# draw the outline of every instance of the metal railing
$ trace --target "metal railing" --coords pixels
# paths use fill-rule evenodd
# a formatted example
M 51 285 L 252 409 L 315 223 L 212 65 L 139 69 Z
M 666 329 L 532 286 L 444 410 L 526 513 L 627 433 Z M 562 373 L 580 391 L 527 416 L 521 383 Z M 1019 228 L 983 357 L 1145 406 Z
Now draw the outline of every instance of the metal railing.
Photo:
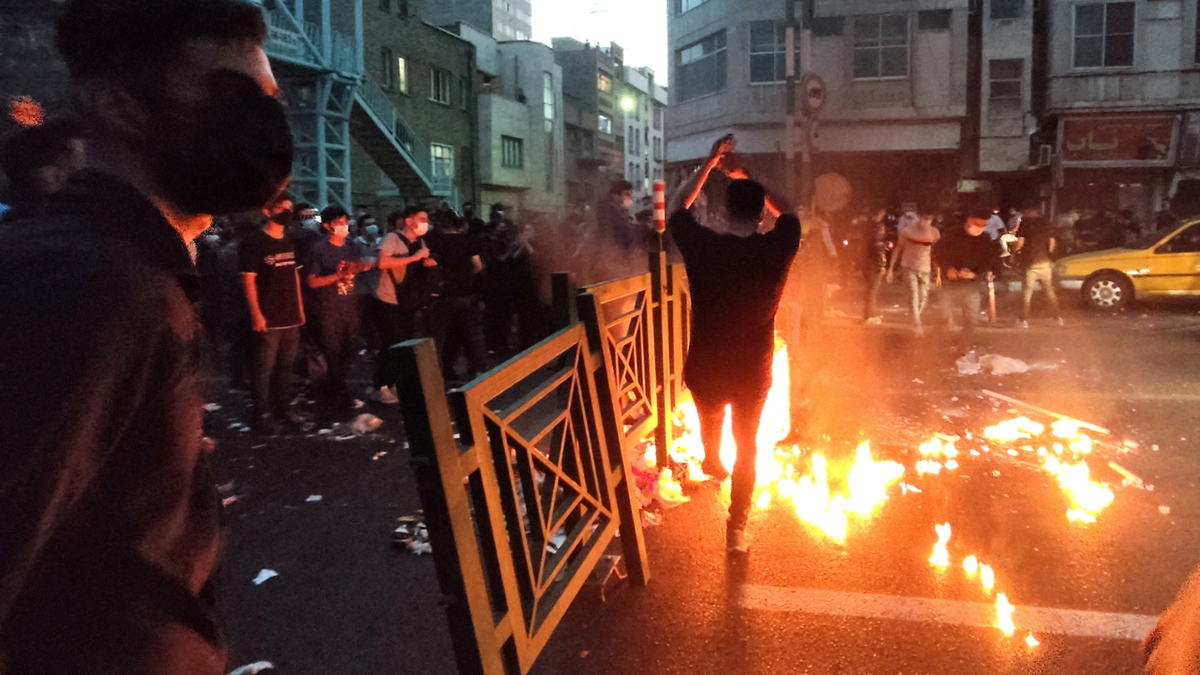
M 305 21 L 294 13 L 294 6 L 285 0 L 277 0 L 270 4 L 258 2 L 263 8 L 264 18 L 267 24 L 268 33 L 264 48 L 268 56 L 322 71 L 331 71 L 353 77 L 359 77 L 355 38 L 331 30 L 331 41 L 328 60 L 325 55 L 323 32 L 320 25 Z
M 396 106 L 381 84 L 369 73 L 363 73 L 361 85 L 356 92 L 356 98 L 363 108 L 372 116 L 379 127 L 402 153 L 413 169 L 431 190 L 434 189 L 434 181 L 431 177 L 431 158 L 429 145 L 415 133 L 403 118 Z

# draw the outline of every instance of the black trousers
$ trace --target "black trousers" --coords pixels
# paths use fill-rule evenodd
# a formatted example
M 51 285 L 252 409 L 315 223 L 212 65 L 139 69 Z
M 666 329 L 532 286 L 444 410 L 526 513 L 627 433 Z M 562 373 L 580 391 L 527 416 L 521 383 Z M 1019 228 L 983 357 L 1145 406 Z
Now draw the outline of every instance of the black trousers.
M 757 433 L 769 386 L 768 382 L 763 386 L 745 386 L 741 392 L 728 392 L 720 395 L 692 392 L 699 418 L 701 438 L 706 457 L 712 461 L 719 461 L 723 426 L 727 405 L 731 409 L 733 437 L 737 447 L 737 453 L 731 481 L 731 501 L 729 509 L 729 527 L 733 529 L 744 529 L 750 512 L 756 479 Z
M 483 313 L 477 296 L 440 297 L 431 310 L 431 323 L 433 336 L 438 346 L 442 361 L 443 376 L 448 380 L 454 380 L 453 366 L 461 352 L 466 351 L 471 378 L 487 370 L 486 355 L 487 351 L 483 329 Z
M 373 378 L 375 388 L 395 385 L 394 379 L 388 373 L 386 367 L 386 353 L 391 346 L 412 339 L 416 333 L 416 312 L 399 306 L 381 301 L 372 295 L 368 297 L 365 309 L 368 321 L 374 326 L 380 346 L 376 359 Z
M 286 411 L 290 402 L 290 388 L 293 366 L 297 356 L 299 345 L 300 327 L 293 327 L 253 333 L 254 364 L 251 391 L 254 413 L 257 416 L 268 414 L 281 415 Z
M 346 397 L 349 393 L 346 383 L 349 368 L 358 349 L 360 341 L 359 326 L 360 321 L 357 298 L 353 296 L 346 296 L 320 304 L 316 317 L 317 328 L 316 335 L 319 347 L 326 359 L 328 370 L 322 390 L 325 395 L 331 397 Z

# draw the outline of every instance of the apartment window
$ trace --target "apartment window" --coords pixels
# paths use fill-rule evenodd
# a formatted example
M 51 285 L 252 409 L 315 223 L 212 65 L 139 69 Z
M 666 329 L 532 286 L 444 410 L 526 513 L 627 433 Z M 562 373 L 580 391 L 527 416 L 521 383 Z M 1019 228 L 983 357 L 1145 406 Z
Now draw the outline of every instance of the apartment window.
M 653 128 L 656 130 L 661 130 L 663 122 L 663 108 L 656 106 L 653 113 Z
M 379 0 L 378 7 L 380 11 L 386 13 L 390 13 L 391 9 L 391 0 Z
M 989 116 L 1012 116 L 1020 114 L 1023 110 L 1022 101 L 1023 59 L 1004 59 L 1002 60 L 989 60 L 988 66 L 989 74 Z
M 866 15 L 854 17 L 854 51 L 853 76 L 857 79 L 869 79 L 903 77 L 908 76 L 908 14 L 883 14 L 881 15 Z
M 509 168 L 520 169 L 524 168 L 523 159 L 523 140 L 518 138 L 507 136 L 501 136 L 502 153 L 501 166 L 505 168 Z
M 397 57 L 395 61 L 396 67 L 396 88 L 402 93 L 409 94 L 408 77 L 408 65 L 406 57 Z
M 750 23 L 750 82 L 755 83 L 781 82 L 786 79 L 786 22 L 759 21 Z M 796 65 L 795 72 L 800 73 L 798 44 L 794 56 Z
M 1020 18 L 1024 7 L 1024 0 L 991 0 L 990 14 L 990 18 L 999 20 Z
M 601 114 L 597 116 L 597 128 L 599 132 L 607 134 L 612 134 L 612 121 L 610 117 Z
M 612 91 L 612 81 L 610 76 L 604 73 L 599 73 L 597 79 L 597 86 L 600 91 L 608 93 Z
M 813 37 L 820 37 L 839 36 L 843 35 L 844 16 L 834 16 L 832 17 L 814 17 L 811 21 L 811 29 Z
M 677 13 L 684 13 L 707 2 L 707 0 L 676 0 Z
M 393 68 L 393 54 L 391 50 L 384 47 L 381 51 L 381 69 L 382 73 L 381 83 L 384 88 L 390 89 L 396 87 L 396 74 Z
M 431 158 L 432 179 L 442 182 L 452 181 L 455 175 L 454 166 L 454 146 L 432 143 L 430 144 Z
M 951 10 L 927 10 L 918 12 L 918 31 L 950 30 L 951 25 L 952 14 Z
M 1079 4 L 1075 6 L 1074 43 L 1074 64 L 1076 68 L 1129 66 L 1133 65 L 1135 13 L 1135 2 L 1112 2 L 1108 3 Z
M 436 102 L 449 105 L 451 101 L 451 85 L 452 77 L 450 72 L 436 68 L 431 68 L 431 80 L 430 99 Z
M 543 72 L 543 96 L 544 118 L 552 121 L 555 117 L 555 94 L 553 84 L 553 75 L 549 72 Z
M 724 90 L 726 85 L 726 32 L 721 30 L 677 51 L 676 56 L 679 101 L 685 101 Z

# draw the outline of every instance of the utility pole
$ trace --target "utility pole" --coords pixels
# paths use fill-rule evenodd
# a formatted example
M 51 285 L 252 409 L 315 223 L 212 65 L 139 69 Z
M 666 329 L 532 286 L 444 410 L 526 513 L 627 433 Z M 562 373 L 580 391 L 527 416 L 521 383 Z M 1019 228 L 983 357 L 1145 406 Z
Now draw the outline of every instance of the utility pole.
M 817 110 L 810 105 L 808 99 L 808 84 L 814 71 L 812 67 L 812 34 L 813 0 L 799 0 L 804 3 L 801 18 L 801 46 L 800 50 L 801 62 L 808 76 L 804 78 L 805 92 L 805 103 L 804 108 L 805 118 L 803 129 L 802 146 L 800 204 L 809 205 L 812 201 L 815 179 L 812 167 L 812 141 Z M 791 97 L 795 101 L 795 87 L 790 87 Z
M 786 60 L 785 71 L 786 75 L 785 94 L 785 131 L 784 144 L 785 166 L 785 188 L 788 201 L 795 202 L 797 196 L 795 159 L 796 141 L 795 131 L 796 125 L 796 81 L 797 75 L 795 65 L 796 43 L 796 15 L 795 8 L 796 0 L 785 0 L 785 56 Z M 807 67 L 807 60 L 803 63 Z
M 797 121 L 797 86 L 799 81 L 807 85 L 812 78 L 812 48 L 811 21 L 813 9 L 813 0 L 785 0 L 786 32 L 786 66 L 785 163 L 786 189 L 789 199 L 799 205 L 807 205 L 812 199 L 814 178 L 812 168 L 812 153 L 811 140 L 816 111 L 805 101 L 802 120 Z M 801 154 L 799 186 L 797 182 L 795 157 L 798 144 Z M 802 77 L 796 70 L 796 57 L 798 51 L 800 58 L 800 64 L 807 74 Z M 802 12 L 797 17 L 796 6 L 802 2 Z

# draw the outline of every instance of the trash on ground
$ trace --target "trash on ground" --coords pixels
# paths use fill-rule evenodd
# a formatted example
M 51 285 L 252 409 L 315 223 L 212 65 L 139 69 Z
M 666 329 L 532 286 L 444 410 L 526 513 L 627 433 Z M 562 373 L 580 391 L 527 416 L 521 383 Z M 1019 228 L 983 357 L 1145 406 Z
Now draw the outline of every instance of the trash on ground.
M 372 458 L 373 461 L 376 461 L 383 457 L 387 455 L 389 453 L 386 451 L 381 451 L 376 453 L 375 453 Z
M 354 433 L 361 436 L 378 430 L 383 424 L 383 420 L 369 413 L 363 413 L 354 419 L 350 426 Z
M 565 531 L 560 529 L 556 534 L 551 537 L 546 546 L 546 550 L 552 555 L 557 553 L 564 543 L 566 538 Z
M 235 495 L 223 498 L 222 501 L 223 506 L 227 507 L 235 503 L 239 500 L 239 496 Z
M 279 575 L 276 571 L 263 568 L 253 580 L 254 585 L 260 585 L 266 581 Z
M 218 485 L 217 488 L 218 492 L 222 494 L 227 494 L 231 493 L 234 489 L 234 483 L 235 482 L 231 481 L 226 483 Z
M 432 553 L 427 527 L 420 516 L 406 516 L 401 518 L 401 525 L 393 531 L 392 542 L 395 547 L 403 548 L 413 555 L 420 555 Z
M 308 497 L 305 501 L 309 503 L 321 502 L 323 498 L 322 496 L 317 494 L 313 494 Z
M 959 375 L 970 375 L 979 374 L 985 371 L 993 375 L 1004 375 L 1025 373 L 1035 367 L 1050 368 L 1055 366 L 1032 366 L 1021 360 L 993 354 L 987 354 L 980 356 L 973 351 L 958 359 L 956 363 Z
M 1108 466 L 1123 477 L 1123 483 L 1129 485 L 1144 489 L 1146 486 L 1143 480 L 1139 477 L 1115 462 L 1109 460 Z
M 645 529 L 661 525 L 662 521 L 662 514 L 646 510 L 642 510 L 641 513 L 642 528 Z
M 219 404 L 215 403 L 209 403 L 204 406 L 204 410 L 207 412 L 216 412 L 221 410 L 223 406 Z
M 360 409 L 365 406 L 365 402 L 360 399 L 354 399 L 352 403 L 352 409 Z
M 664 508 L 670 509 L 690 501 L 690 497 L 683 494 L 681 484 L 674 479 L 671 471 L 664 470 L 659 473 L 656 481 L 654 485 L 654 495 Z
M 1172 512 L 1171 511 L 1170 507 L 1164 505 L 1159 507 L 1159 512 L 1164 515 L 1168 515 Z
M 260 661 L 239 667 L 230 672 L 229 675 L 256 675 L 265 670 L 274 669 L 273 663 L 266 661 Z
M 354 434 L 348 434 L 335 436 L 332 438 L 337 441 L 346 441 L 354 439 L 358 437 Z

